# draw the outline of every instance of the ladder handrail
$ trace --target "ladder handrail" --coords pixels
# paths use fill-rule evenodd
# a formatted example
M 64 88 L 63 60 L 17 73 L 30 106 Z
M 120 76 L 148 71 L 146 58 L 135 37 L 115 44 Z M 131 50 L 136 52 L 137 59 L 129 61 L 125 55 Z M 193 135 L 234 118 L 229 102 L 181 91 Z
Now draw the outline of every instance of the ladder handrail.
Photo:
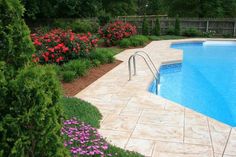
M 157 71 L 159 74 L 159 70 L 157 69 L 149 55 L 148 56 L 147 52 L 143 51 L 138 51 L 136 52 L 135 53 L 135 54 L 142 53 L 146 55 L 151 63 L 155 71 Z
M 154 71 L 153 73 L 153 70 L 148 62 L 144 56 L 140 54 L 136 54 L 132 57 L 138 56 L 142 57 L 144 60 L 149 69 L 152 73 L 156 80 L 157 79 L 158 79 L 155 73 Z
M 136 52 L 132 55 L 129 58 L 128 62 L 129 76 L 129 81 L 131 80 L 131 76 L 132 74 L 131 69 L 132 71 L 131 66 L 131 61 L 133 58 L 134 74 L 135 76 L 136 74 L 136 67 L 135 58 L 136 56 L 140 56 L 145 62 L 149 69 L 153 75 L 156 81 L 156 94 L 158 94 L 158 85 L 160 82 L 160 76 L 159 69 L 158 71 L 154 64 L 149 55 L 144 51 L 138 51 Z M 149 61 L 150 61 L 152 65 L 155 68 L 153 69 L 157 71 L 155 73 L 153 70 L 145 57 L 146 56 L 147 56 Z M 143 54 L 138 54 L 141 53 L 145 54 L 145 56 L 141 55 Z M 158 75 L 156 75 L 156 73 L 157 72 Z

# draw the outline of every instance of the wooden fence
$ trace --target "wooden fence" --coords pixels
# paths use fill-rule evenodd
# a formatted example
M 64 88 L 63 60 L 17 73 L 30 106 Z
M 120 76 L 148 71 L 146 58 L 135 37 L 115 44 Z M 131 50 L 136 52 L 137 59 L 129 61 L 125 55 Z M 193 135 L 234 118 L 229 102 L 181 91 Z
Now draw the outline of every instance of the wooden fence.
M 223 35 L 231 36 L 236 36 L 236 18 L 227 19 L 225 18 L 222 19 L 218 18 L 179 18 L 180 22 L 181 30 L 183 31 L 187 29 L 192 28 L 196 29 L 202 32 L 215 31 L 217 36 L 225 36 Z M 139 34 L 140 32 L 141 34 L 142 24 L 142 23 L 144 16 L 121 16 L 117 17 L 117 20 L 121 20 L 125 22 L 129 22 L 132 23 L 137 26 Z M 164 34 L 169 30 L 167 29 L 173 28 L 175 24 L 175 18 L 169 18 L 166 16 L 159 16 L 160 23 L 161 29 L 161 33 Z M 147 20 L 149 24 L 149 28 L 150 32 L 154 29 L 155 25 L 155 21 L 157 17 L 158 16 L 153 15 L 151 16 L 146 16 Z

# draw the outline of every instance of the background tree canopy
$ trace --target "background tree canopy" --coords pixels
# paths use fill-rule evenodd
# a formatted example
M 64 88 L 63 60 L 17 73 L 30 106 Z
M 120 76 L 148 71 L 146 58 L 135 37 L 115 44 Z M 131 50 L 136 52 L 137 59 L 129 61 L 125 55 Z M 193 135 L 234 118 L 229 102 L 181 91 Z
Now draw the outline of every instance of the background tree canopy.
M 26 10 L 25 17 L 30 19 L 45 18 L 79 18 L 94 17 L 100 15 L 101 9 L 112 16 L 127 15 L 142 15 L 146 14 L 151 15 L 161 14 L 165 14 L 169 16 L 174 16 L 178 14 L 181 17 L 223 17 L 221 18 L 230 17 L 236 17 L 236 0 L 194 0 L 190 1 L 182 0 L 21 0 L 22 4 L 24 5 Z

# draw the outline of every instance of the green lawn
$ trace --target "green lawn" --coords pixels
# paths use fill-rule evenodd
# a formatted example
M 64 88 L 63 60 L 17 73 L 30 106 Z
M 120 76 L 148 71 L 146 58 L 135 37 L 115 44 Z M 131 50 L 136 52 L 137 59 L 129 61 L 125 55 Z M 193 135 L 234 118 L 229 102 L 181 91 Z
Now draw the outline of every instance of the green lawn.
M 75 117 L 81 121 L 83 121 L 88 124 L 96 128 L 99 128 L 100 121 L 102 118 L 102 116 L 98 109 L 91 104 L 82 100 L 75 98 L 62 98 L 60 102 L 60 104 L 64 112 L 65 118 L 68 119 Z M 140 154 L 135 152 L 127 151 L 110 144 L 108 150 L 106 150 L 106 154 L 107 153 L 113 154 L 113 156 L 122 157 L 142 157 L 144 156 Z
M 100 126 L 100 120 L 102 119 L 102 115 L 101 114 L 96 107 L 89 103 L 76 98 L 62 98 L 60 102 L 60 104 L 65 116 L 65 119 L 69 119 L 75 117 L 80 120 L 96 128 L 99 128 Z

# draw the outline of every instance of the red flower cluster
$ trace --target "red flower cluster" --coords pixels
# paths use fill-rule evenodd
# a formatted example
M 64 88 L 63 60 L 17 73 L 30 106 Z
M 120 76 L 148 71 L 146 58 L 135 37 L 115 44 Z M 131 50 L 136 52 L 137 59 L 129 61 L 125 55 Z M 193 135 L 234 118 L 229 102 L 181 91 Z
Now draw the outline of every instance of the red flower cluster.
M 131 36 L 136 34 L 137 33 L 136 28 L 135 26 L 129 23 L 125 23 L 121 21 L 116 21 L 116 22 L 108 24 L 101 28 L 99 30 L 100 37 L 104 39 L 107 46 L 109 46 L 114 45 L 115 41 L 121 40 L 121 39 L 130 37 Z
M 75 58 L 87 56 L 92 48 L 97 46 L 98 39 L 90 34 L 92 33 L 82 34 L 77 34 L 73 32 L 70 30 L 66 31 L 59 29 L 55 29 L 45 34 L 31 34 L 31 37 L 35 46 L 37 51 L 36 53 L 32 55 L 33 61 L 33 62 L 46 63 L 58 63 L 66 62 L 72 59 L 77 59 Z

